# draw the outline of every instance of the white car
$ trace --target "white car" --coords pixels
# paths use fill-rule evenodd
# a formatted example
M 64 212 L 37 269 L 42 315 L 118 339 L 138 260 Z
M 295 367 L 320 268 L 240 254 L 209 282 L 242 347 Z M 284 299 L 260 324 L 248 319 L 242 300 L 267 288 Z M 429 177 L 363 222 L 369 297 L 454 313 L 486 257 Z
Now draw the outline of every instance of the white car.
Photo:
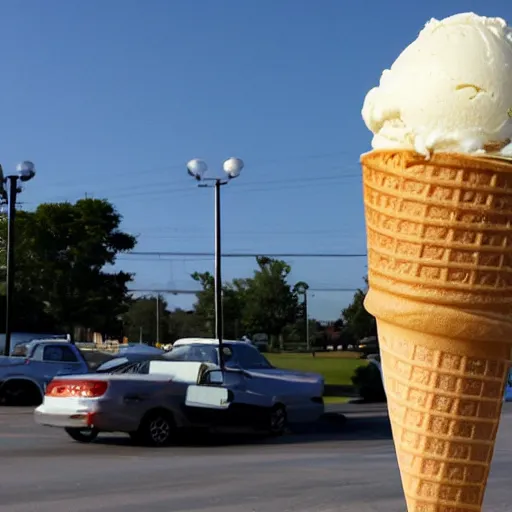
M 288 423 L 315 422 L 324 412 L 323 396 L 324 380 L 321 375 L 275 369 L 254 346 L 240 341 L 226 341 L 223 350 L 225 369 L 219 370 L 219 349 L 217 340 L 189 339 L 176 342 L 171 352 L 141 361 L 113 368 L 111 372 L 55 378 L 47 387 L 43 404 L 35 410 L 35 421 L 40 424 L 63 428 L 74 440 L 90 443 L 100 432 L 126 432 L 135 440 L 156 445 L 168 444 L 172 440 L 174 431 L 179 428 L 198 427 L 218 430 L 231 429 L 244 430 L 248 428 L 274 435 L 283 435 Z

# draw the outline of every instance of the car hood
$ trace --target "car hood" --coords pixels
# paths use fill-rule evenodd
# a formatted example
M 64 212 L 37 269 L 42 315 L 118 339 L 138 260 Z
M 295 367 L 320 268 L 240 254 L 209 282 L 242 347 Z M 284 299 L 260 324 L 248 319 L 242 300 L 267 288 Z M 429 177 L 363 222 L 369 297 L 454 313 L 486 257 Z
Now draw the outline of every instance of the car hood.
M 323 377 L 319 374 L 309 372 L 305 372 L 283 369 L 273 368 L 271 369 L 266 369 L 250 370 L 246 372 L 252 375 L 264 375 L 269 377 L 273 377 L 277 379 L 284 379 L 288 380 L 291 379 L 298 382 L 309 382 L 313 383 L 323 379 Z

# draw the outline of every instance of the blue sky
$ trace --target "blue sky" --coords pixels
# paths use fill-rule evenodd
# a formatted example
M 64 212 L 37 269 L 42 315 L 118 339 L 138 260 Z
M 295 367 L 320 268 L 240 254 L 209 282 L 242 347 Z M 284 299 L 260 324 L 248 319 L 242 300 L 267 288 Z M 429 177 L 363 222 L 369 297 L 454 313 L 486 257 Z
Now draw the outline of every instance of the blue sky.
M 185 163 L 194 156 L 206 159 L 213 171 L 220 170 L 224 159 L 239 155 L 247 164 L 241 176 L 223 189 L 223 250 L 255 252 L 365 252 L 359 154 L 369 149 L 371 137 L 359 116 L 365 94 L 431 17 L 441 18 L 465 10 L 512 20 L 510 0 L 433 0 L 426 2 L 360 0 L 147 0 L 6 0 L 2 2 L 0 39 L 2 54 L 0 158 L 6 172 L 23 158 L 35 161 L 39 175 L 27 186 L 20 199 L 28 209 L 47 201 L 75 200 L 86 195 L 111 199 L 123 216 L 123 229 L 140 235 L 137 251 L 213 251 L 213 191 L 198 189 L 185 171 Z M 119 267 L 137 274 L 135 288 L 194 288 L 189 273 L 213 269 L 213 260 L 201 258 L 148 259 L 126 255 L 119 259 Z M 362 286 L 365 258 L 328 260 L 291 258 L 292 281 L 305 280 L 313 288 Z M 310 301 L 310 314 L 323 320 L 334 319 L 351 298 L 351 292 L 315 292 Z M 224 279 L 250 275 L 254 269 L 254 260 L 224 259 Z M 190 307 L 194 296 L 168 296 L 170 306 Z

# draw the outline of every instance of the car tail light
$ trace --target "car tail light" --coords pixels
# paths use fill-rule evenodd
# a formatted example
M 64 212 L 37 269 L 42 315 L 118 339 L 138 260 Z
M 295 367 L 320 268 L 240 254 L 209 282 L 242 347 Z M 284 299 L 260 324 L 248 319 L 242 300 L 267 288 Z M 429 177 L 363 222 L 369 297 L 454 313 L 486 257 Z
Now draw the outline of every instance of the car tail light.
M 45 395 L 51 397 L 61 397 L 65 398 L 69 397 L 86 398 L 96 398 L 104 395 L 108 387 L 108 381 L 103 381 L 89 380 L 55 379 L 49 383 L 46 389 Z

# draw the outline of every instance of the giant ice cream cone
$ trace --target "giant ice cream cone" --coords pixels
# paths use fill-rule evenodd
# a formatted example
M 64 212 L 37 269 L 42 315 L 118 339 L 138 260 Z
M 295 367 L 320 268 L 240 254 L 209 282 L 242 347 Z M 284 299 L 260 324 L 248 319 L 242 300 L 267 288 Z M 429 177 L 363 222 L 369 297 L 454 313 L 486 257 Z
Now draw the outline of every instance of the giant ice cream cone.
M 366 309 L 377 318 L 382 364 L 390 417 L 402 482 L 409 512 L 480 512 L 498 428 L 512 341 L 512 161 L 438 152 L 429 159 L 412 151 L 371 151 L 362 157 L 365 211 L 367 227 L 370 289 L 365 302 Z

